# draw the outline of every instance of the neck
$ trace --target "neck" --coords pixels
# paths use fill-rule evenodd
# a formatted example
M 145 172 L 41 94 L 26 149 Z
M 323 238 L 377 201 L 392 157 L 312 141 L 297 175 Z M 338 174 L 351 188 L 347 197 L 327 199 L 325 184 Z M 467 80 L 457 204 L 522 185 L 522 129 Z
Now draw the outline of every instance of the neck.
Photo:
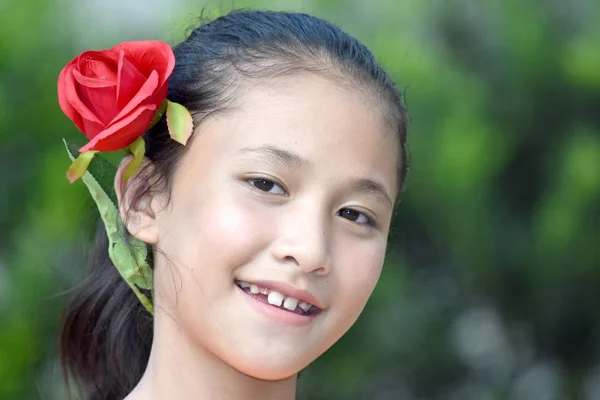
M 155 318 L 165 319 L 156 325 L 164 328 L 154 330 L 154 340 L 147 368 L 141 380 L 134 390 L 124 400 L 150 400 L 170 398 L 183 399 L 226 399 L 267 400 L 271 399 L 284 400 L 293 400 L 295 396 L 297 374 L 283 380 L 271 381 L 254 378 L 238 371 L 207 350 L 192 342 L 169 316 L 157 314 Z

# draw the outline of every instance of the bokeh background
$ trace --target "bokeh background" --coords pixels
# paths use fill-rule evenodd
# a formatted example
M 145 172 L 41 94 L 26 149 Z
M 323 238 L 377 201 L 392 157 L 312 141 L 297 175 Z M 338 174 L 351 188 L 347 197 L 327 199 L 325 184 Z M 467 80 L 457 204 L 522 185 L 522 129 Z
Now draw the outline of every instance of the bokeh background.
M 117 0 L 0 0 L 0 399 L 63 399 L 65 394 L 56 359 L 56 341 L 61 311 L 67 297 L 62 293 L 81 279 L 96 213 L 82 183 L 69 185 L 64 175 L 69 162 L 60 138 L 83 144 L 83 138 L 58 108 L 55 85 L 59 70 L 83 49 L 111 47 L 119 41 L 155 38 L 177 43 L 207 5 L 208 16 L 243 7 L 306 11 L 333 21 L 368 45 L 404 89 L 412 118 L 410 138 L 413 165 L 403 203 L 398 209 L 383 277 L 358 324 L 335 346 L 300 376 L 299 399 L 354 399 L 525 400 L 600 399 L 600 93 L 600 2 L 596 0 L 489 0 L 346 0 L 281 1 Z

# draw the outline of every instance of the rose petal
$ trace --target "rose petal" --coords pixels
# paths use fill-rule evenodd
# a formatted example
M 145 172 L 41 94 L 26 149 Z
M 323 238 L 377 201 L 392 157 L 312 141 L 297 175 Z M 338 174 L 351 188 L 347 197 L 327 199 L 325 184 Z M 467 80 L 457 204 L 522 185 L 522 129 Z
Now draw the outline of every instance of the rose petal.
M 103 124 L 99 124 L 88 120 L 82 119 L 81 122 L 82 127 L 83 127 L 82 131 L 88 139 L 92 139 L 98 134 L 105 130 L 105 126 Z
M 147 41 L 123 42 L 112 48 L 111 50 L 118 52 L 122 49 L 126 51 L 126 58 L 145 76 L 149 77 L 152 71 L 157 71 L 159 78 L 159 82 L 158 86 L 162 87 L 172 73 L 175 63 L 175 57 L 172 48 L 166 43 L 162 41 L 151 40 Z
M 103 51 L 88 51 L 82 54 L 78 60 L 78 70 L 73 71 L 74 77 L 80 85 L 77 88 L 80 99 L 88 108 L 105 126 L 115 117 L 119 110 L 116 104 L 116 92 L 118 55 L 108 49 Z
M 65 86 L 64 84 L 66 98 L 69 103 L 74 109 L 78 113 L 79 113 L 84 120 L 88 120 L 94 122 L 98 124 L 103 124 L 90 110 L 87 105 L 82 102 L 76 90 L 77 84 L 74 78 L 73 73 L 67 73 L 65 76 Z M 87 132 L 83 132 L 87 135 Z
M 80 99 L 83 103 L 87 105 L 90 110 L 101 122 L 105 127 L 110 123 L 119 111 L 116 102 L 116 86 L 114 81 L 111 85 L 100 86 L 102 82 L 97 79 L 85 77 L 75 70 L 73 73 L 74 78 L 81 84 L 76 89 Z M 91 83 L 97 86 L 89 87 L 84 83 Z
M 80 86 L 77 91 L 82 101 L 87 104 L 90 104 L 90 109 L 100 120 L 105 128 L 107 127 L 117 114 L 119 110 L 116 103 L 116 87 L 100 88 L 89 88 Z
M 75 69 L 73 71 L 73 75 L 76 81 L 81 85 L 91 88 L 103 88 L 107 87 L 116 86 L 116 77 L 96 78 L 84 76 L 82 73 Z
M 93 83 L 87 78 L 110 78 L 110 63 L 114 64 L 116 70 L 117 55 L 110 51 L 88 51 L 83 53 L 71 61 L 60 74 L 59 79 L 59 104 L 65 113 L 88 138 L 91 138 L 104 129 L 101 119 L 96 115 L 96 111 L 93 104 L 88 97 L 86 93 L 82 95 L 81 90 L 77 91 L 80 86 Z M 76 74 L 80 79 L 75 79 Z M 86 97 L 83 100 L 80 96 Z M 92 76 L 86 76 L 87 73 Z M 96 82 L 93 86 L 97 86 Z
M 68 87 L 67 82 L 67 75 L 72 74 L 73 66 L 76 60 L 73 60 L 62 69 L 59 75 L 57 85 L 58 97 L 59 105 L 64 114 L 70 119 L 75 122 L 78 115 L 75 109 L 72 107 L 67 98 L 66 92 Z M 80 130 L 82 128 L 78 126 Z
M 59 105 L 61 109 L 67 117 L 71 119 L 78 129 L 83 133 L 85 130 L 83 120 L 80 114 L 72 107 L 67 98 L 67 86 L 65 83 L 66 79 L 66 75 L 71 72 L 64 70 L 64 74 L 62 71 L 58 83 L 58 89 Z
M 114 118 L 110 123 L 110 126 L 126 116 L 136 107 L 143 101 L 155 93 L 156 89 L 158 85 L 158 75 L 156 71 L 152 71 L 148 79 L 144 83 L 140 89 L 131 100 Z M 155 103 L 154 105 L 156 109 L 162 101 L 162 100 Z
M 122 48 L 119 55 L 118 73 L 117 80 L 117 100 L 118 108 L 123 109 L 141 89 L 147 79 L 125 56 L 125 52 Z
M 145 105 L 139 107 L 131 113 L 125 117 L 98 134 L 89 142 L 78 151 L 83 152 L 91 150 L 96 150 L 104 152 L 109 151 L 114 151 L 122 149 L 126 147 L 130 144 L 138 137 L 142 136 L 152 120 L 157 107 L 153 105 Z
M 80 71 L 82 75 L 92 78 L 106 79 L 110 77 L 116 79 L 118 60 L 118 54 L 111 50 L 102 50 L 98 51 L 93 50 L 82 53 L 77 59 L 77 69 Z

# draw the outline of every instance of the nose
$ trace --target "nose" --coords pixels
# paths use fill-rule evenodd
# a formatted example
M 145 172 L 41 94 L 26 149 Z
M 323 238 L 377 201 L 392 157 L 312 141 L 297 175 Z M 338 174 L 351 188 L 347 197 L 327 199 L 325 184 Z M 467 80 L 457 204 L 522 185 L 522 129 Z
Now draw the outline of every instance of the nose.
M 292 263 L 306 273 L 314 273 L 320 276 L 329 274 L 331 266 L 330 244 L 331 240 L 328 219 L 326 213 L 316 213 L 314 207 L 304 207 L 303 211 L 299 207 L 282 214 L 279 219 L 278 235 L 272 244 L 271 250 L 274 257 L 282 263 Z

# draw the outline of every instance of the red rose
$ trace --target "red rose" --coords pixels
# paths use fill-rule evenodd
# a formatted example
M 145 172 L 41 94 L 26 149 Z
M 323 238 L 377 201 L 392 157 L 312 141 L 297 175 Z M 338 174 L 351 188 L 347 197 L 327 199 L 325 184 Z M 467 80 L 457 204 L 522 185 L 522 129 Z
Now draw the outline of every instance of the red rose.
M 156 112 L 167 97 L 167 80 L 174 68 L 175 58 L 171 48 L 168 44 L 160 41 L 123 42 L 109 50 L 84 52 L 69 63 L 61 72 L 58 79 L 58 97 L 60 108 L 91 141 L 80 149 L 80 152 L 95 150 L 104 152 L 124 149 L 144 133 L 151 123 Z

